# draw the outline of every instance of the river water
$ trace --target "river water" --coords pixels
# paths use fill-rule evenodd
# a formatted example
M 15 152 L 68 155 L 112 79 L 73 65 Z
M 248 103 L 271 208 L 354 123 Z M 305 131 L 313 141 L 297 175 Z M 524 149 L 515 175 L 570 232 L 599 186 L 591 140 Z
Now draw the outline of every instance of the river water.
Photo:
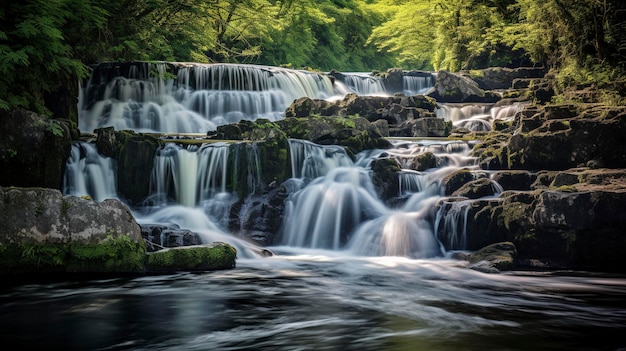
M 0 339 L 12 349 L 81 350 L 540 350 L 622 350 L 626 348 L 626 278 L 581 272 L 511 272 L 500 274 L 485 274 L 466 268 L 466 262 L 447 258 L 419 260 L 399 257 L 356 257 L 342 252 L 274 247 L 275 257 L 239 260 L 236 269 L 212 272 L 114 278 L 4 282 L 0 291 Z

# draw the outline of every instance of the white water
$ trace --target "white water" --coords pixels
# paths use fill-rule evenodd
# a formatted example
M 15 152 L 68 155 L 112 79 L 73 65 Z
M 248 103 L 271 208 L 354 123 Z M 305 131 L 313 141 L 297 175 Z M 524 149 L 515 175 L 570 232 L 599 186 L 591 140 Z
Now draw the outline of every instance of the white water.
M 128 129 L 143 132 L 190 133 L 204 133 L 215 130 L 217 126 L 247 120 L 266 118 L 272 121 L 283 118 L 285 109 L 293 100 L 304 96 L 320 99 L 327 99 L 337 94 L 330 79 L 324 75 L 301 71 L 262 66 L 225 64 L 187 64 L 180 66 L 175 78 L 168 75 L 166 63 L 146 63 L 132 68 L 127 77 L 116 77 L 108 82 L 97 68 L 90 80 L 81 89 L 79 105 L 79 129 L 90 132 L 99 127 L 114 126 L 117 130 Z
M 390 94 L 386 89 L 382 80 L 382 79 L 372 76 L 368 73 L 352 72 L 342 73 L 344 79 L 342 83 L 346 87 L 341 91 L 345 91 L 345 94 L 350 93 L 354 93 L 365 96 L 389 96 Z
M 465 128 L 471 131 L 491 131 L 494 120 L 509 121 L 513 120 L 517 112 L 522 111 L 524 104 L 515 104 L 504 106 L 493 106 L 493 104 L 457 104 L 447 103 L 445 104 L 438 104 L 439 107 L 436 110 L 437 117 L 442 118 L 447 121 L 451 121 L 454 127 Z
M 73 143 L 71 151 L 71 155 L 66 164 L 66 170 L 64 178 L 63 193 L 67 195 L 82 196 L 89 196 L 96 201 L 102 201 L 106 199 L 117 199 L 116 172 L 116 163 L 113 159 L 101 156 L 98 152 L 95 145 L 87 143 Z

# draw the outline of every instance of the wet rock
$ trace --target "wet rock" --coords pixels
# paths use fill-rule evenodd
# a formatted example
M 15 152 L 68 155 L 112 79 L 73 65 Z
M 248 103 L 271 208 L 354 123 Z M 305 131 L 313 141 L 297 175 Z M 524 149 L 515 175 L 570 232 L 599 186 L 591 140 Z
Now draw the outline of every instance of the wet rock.
M 492 244 L 470 254 L 468 259 L 470 263 L 469 268 L 486 273 L 498 273 L 502 271 L 513 270 L 517 265 L 518 258 L 516 246 L 510 242 L 501 242 Z
M 528 171 L 522 170 L 512 170 L 510 171 L 500 171 L 493 174 L 492 179 L 496 182 L 501 185 L 504 190 L 531 190 L 531 185 L 536 177 L 535 175 Z
M 381 158 L 373 160 L 371 164 L 372 176 L 372 181 L 377 192 L 380 198 L 386 200 L 390 199 L 399 195 L 398 173 L 401 169 L 397 161 L 393 158 L 389 157 L 390 158 Z
M 494 187 L 493 181 L 487 178 L 479 178 L 466 183 L 452 193 L 451 196 L 458 197 L 466 197 L 472 199 L 476 199 L 489 196 L 492 196 L 496 194 Z
M 228 244 L 216 242 L 211 244 L 170 248 L 147 254 L 146 269 L 147 273 L 157 273 L 181 271 L 204 271 L 211 270 L 230 269 L 235 267 L 237 251 L 234 247 Z
M 465 184 L 475 179 L 471 171 L 467 168 L 462 168 L 447 175 L 442 179 L 441 183 L 444 188 L 444 193 L 447 197 L 451 195 Z

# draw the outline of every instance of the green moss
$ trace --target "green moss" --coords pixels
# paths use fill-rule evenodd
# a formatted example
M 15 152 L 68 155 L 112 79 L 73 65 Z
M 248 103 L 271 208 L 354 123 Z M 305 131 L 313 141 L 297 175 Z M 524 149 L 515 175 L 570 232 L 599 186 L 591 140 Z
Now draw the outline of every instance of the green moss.
M 212 246 L 200 246 L 186 247 L 167 249 L 148 254 L 146 266 L 147 271 L 152 272 L 172 271 L 183 270 L 187 271 L 192 270 L 206 270 L 229 269 L 235 267 L 236 257 L 237 252 L 235 248 L 227 244 L 220 243 Z
M 570 185 L 563 185 L 553 189 L 560 192 L 566 192 L 570 193 L 578 191 L 577 190 L 574 186 Z
M 61 244 L 34 244 L 20 244 L 0 245 L 0 272 L 9 273 L 46 272 L 57 272 L 63 270 L 67 260 L 67 251 L 65 245 Z
M 109 235 L 106 240 L 96 244 L 71 244 L 69 248 L 69 255 L 66 270 L 69 272 L 143 272 L 144 257 L 146 250 L 145 245 L 143 241 L 135 242 L 127 235 L 120 235 L 116 237 Z

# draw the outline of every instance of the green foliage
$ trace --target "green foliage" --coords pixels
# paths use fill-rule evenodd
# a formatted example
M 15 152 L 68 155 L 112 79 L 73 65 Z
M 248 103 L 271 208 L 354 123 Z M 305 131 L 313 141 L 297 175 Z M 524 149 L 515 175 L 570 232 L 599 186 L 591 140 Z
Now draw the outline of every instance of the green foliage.
M 82 26 L 100 26 L 103 22 L 102 12 L 92 10 L 90 1 L 66 0 L 31 0 L 20 2 L 12 2 L 0 9 L 0 109 L 8 110 L 12 108 L 21 107 L 44 113 L 48 113 L 44 101 L 44 94 L 57 90 L 68 80 L 75 81 L 88 73 L 85 67 L 74 55 L 72 43 L 68 42 L 65 36 L 74 25 L 80 22 Z

